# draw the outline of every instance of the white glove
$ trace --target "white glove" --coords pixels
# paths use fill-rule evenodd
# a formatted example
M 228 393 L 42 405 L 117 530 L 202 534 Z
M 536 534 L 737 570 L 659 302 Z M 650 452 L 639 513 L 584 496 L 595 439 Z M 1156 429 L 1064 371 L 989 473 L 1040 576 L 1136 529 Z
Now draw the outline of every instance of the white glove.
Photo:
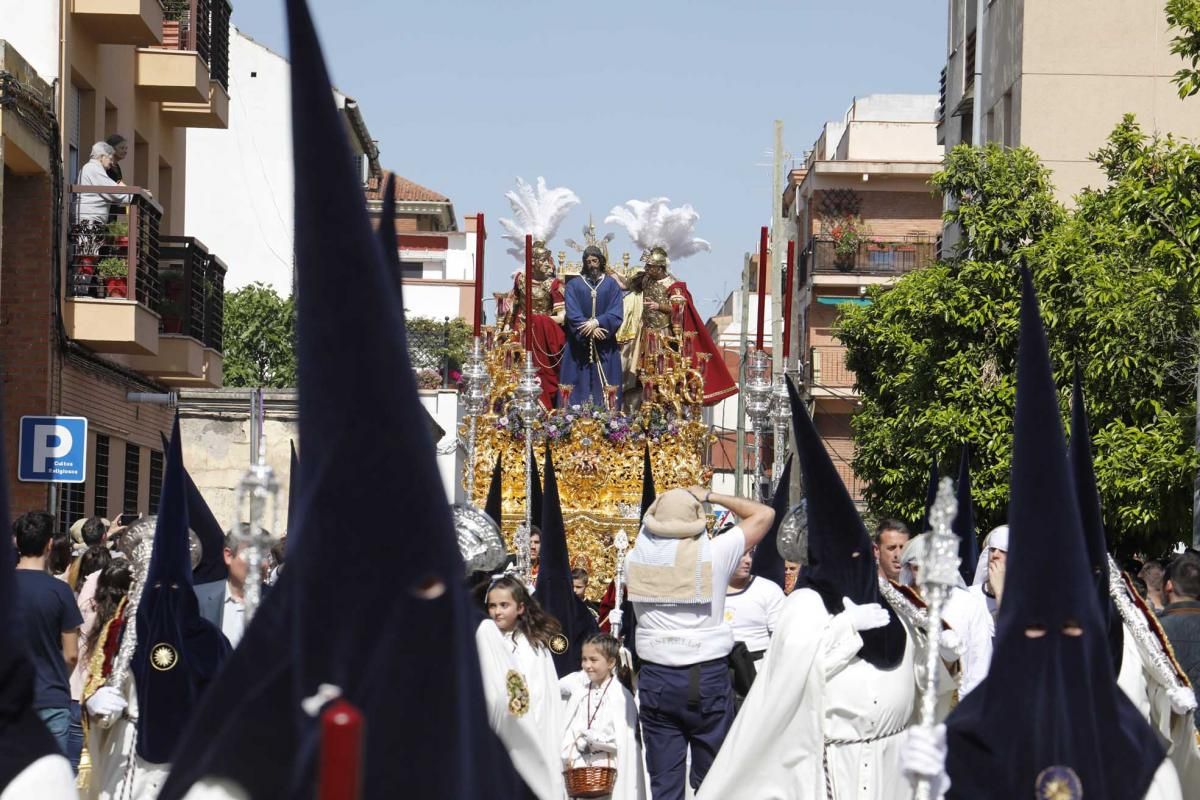
M 616 754 L 616 747 L 614 742 L 603 741 L 596 738 L 588 732 L 585 732 L 578 737 L 584 741 L 585 747 L 580 748 L 581 752 L 591 752 L 593 753 L 604 752 L 612 754 Z
M 609 612 L 608 619 L 610 626 L 614 626 L 621 627 L 623 620 L 623 612 L 618 608 L 614 608 Z
M 113 687 L 103 686 L 96 691 L 86 702 L 87 711 L 94 716 L 101 717 L 115 717 L 121 715 L 129 705 L 120 691 Z
M 944 628 L 940 633 L 938 645 L 941 658 L 945 661 L 951 663 L 958 661 L 963 653 L 964 648 L 961 638 L 956 632 L 950 629 Z
M 1179 715 L 1190 714 L 1196 710 L 1197 706 L 1197 699 L 1195 691 L 1191 688 L 1186 686 L 1177 686 L 1168 690 L 1168 695 L 1173 711 Z
M 945 770 L 945 763 L 948 750 L 946 742 L 946 728 L 943 724 L 936 726 L 932 732 L 917 725 L 909 728 L 900 753 L 900 764 L 903 775 L 914 781 L 921 778 L 931 778 L 934 799 L 942 797 L 950 787 L 950 779 Z
M 889 622 L 889 614 L 879 603 L 872 603 L 857 605 L 848 598 L 843 598 L 844 609 L 843 613 L 847 614 L 854 630 L 858 632 L 885 627 Z

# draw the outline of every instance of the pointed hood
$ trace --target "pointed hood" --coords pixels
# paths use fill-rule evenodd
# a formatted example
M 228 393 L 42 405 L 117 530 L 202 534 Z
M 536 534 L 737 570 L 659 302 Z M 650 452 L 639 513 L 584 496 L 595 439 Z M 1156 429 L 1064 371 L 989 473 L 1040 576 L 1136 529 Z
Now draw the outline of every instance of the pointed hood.
M 0 787 L 5 787 L 28 766 L 44 756 L 61 754 L 59 747 L 32 706 L 34 698 L 34 668 L 27 651 L 25 639 L 21 632 L 21 615 L 19 611 L 15 570 L 17 559 L 11 528 L 6 481 L 0 481 L 0 521 L 6 527 L 0 533 Z M 2 432 L 6 429 L 0 414 L 0 464 L 7 464 Z M 4 406 L 0 400 L 0 413 Z
M 579 670 L 583 642 L 599 630 L 595 619 L 585 604 L 575 595 L 570 570 L 565 528 L 563 520 L 556 476 L 551 451 L 547 446 L 545 458 L 545 489 L 543 503 L 543 514 L 540 523 L 542 533 L 539 569 L 536 581 L 536 600 L 547 612 L 558 620 L 566 640 L 551 641 L 550 645 L 557 673 L 561 677 Z
M 224 702 L 224 718 L 206 714 L 215 729 L 188 731 L 197 755 L 180 776 L 177 765 L 162 796 L 177 799 L 198 776 L 217 775 L 233 780 L 254 797 L 295 798 L 312 796 L 319 754 L 319 720 L 301 708 L 323 686 L 332 687 L 365 715 L 361 783 L 363 797 L 389 796 L 401 785 L 411 797 L 509 797 L 518 784 L 511 764 L 487 723 L 474 634 L 477 619 L 460 585 L 464 572 L 428 426 L 413 423 L 422 413 L 404 325 L 403 296 L 379 241 L 394 238 L 394 213 L 383 215 L 384 235 L 372 231 L 308 8 L 303 0 L 288 0 L 295 194 L 300 436 L 298 524 L 289 533 L 288 568 L 247 630 L 239 651 L 250 648 L 263 662 L 235 658 L 221 676 L 221 687 L 242 687 L 242 698 L 230 692 L 211 692 L 205 701 Z M 399 526 L 381 526 L 375 511 L 380 496 L 408 509 Z M 372 414 L 362 414 L 360 398 L 387 398 Z M 372 625 L 345 625 L 348 613 L 370 615 Z M 268 719 L 271 740 L 265 755 L 256 741 Z M 397 720 L 422 720 L 420 725 L 396 724 Z M 291 650 L 278 661 L 280 643 Z
M 287 530 L 293 530 L 299 526 L 299 521 L 297 517 L 298 502 L 300 497 L 299 482 L 299 461 L 294 440 L 289 440 L 290 450 L 289 483 L 288 493 L 287 512 Z
M 971 490 L 970 455 L 970 444 L 964 444 L 961 453 L 958 479 L 956 488 L 957 512 L 952 524 L 952 531 L 960 537 L 959 551 L 960 561 L 959 570 L 965 584 L 969 586 L 973 580 L 979 556 L 979 550 L 976 532 Z
M 883 599 L 878 582 L 878 570 L 873 554 L 872 543 L 852 499 L 836 470 L 806 408 L 789 379 L 788 387 L 791 404 L 796 455 L 801 468 L 807 508 L 809 560 L 797 580 L 796 589 L 809 588 L 820 594 L 828 613 L 837 614 L 844 610 L 843 598 L 848 596 L 855 604 L 878 603 L 888 610 L 890 618 L 888 626 L 860 633 L 863 643 L 859 656 L 880 669 L 889 669 L 897 665 L 903 657 L 908 635 L 897 615 Z
M 531 513 L 530 518 L 534 526 L 540 526 L 544 511 L 544 496 L 542 479 L 538 469 L 536 456 L 529 461 L 532 472 L 532 498 Z
M 152 554 L 137 615 L 137 644 L 131 664 L 138 696 L 137 753 L 151 763 L 169 763 L 200 696 L 230 652 L 230 645 L 218 628 L 200 616 L 197 598 L 194 592 L 189 541 L 189 509 L 177 414 L 166 456 Z
M 224 544 L 224 532 L 188 471 L 184 468 L 184 477 L 187 501 L 188 523 L 191 530 L 199 539 L 201 547 L 201 559 L 192 572 L 192 581 L 194 585 L 225 580 L 228 574 L 228 568 L 223 558 Z M 164 454 L 170 451 L 171 441 L 160 433 Z
M 639 520 L 645 517 L 646 513 L 657 497 L 648 441 L 644 449 L 643 458 L 642 491 Z
M 1073 773 L 1089 800 L 1141 800 L 1165 754 L 1150 727 L 1117 686 L 1091 572 L 1064 437 L 1047 344 L 1030 275 L 1023 269 L 1009 524 L 1010 532 L 1004 599 L 997 619 L 994 654 L 988 678 L 959 704 L 947 720 L 948 770 L 952 784 L 949 797 L 980 799 L 1043 796 L 1047 775 Z
M 918 534 L 926 532 L 930 529 L 930 517 L 933 506 L 935 502 L 939 483 L 939 475 L 938 462 L 936 456 L 931 460 L 929 483 L 928 481 L 923 515 L 918 530 L 914 532 Z
M 484 511 L 495 522 L 498 527 L 502 527 L 502 454 L 497 452 L 486 499 Z
M 1091 570 L 1114 664 L 1114 673 L 1119 675 L 1123 657 L 1123 623 L 1110 594 L 1108 553 L 1109 547 L 1103 522 L 1101 503 L 1096 483 L 1091 447 L 1089 419 L 1083 394 L 1078 366 L 1074 369 L 1071 409 L 1071 434 L 1068 451 Z
M 772 501 L 775 517 L 770 529 L 766 535 L 753 551 L 751 574 L 776 582 L 781 589 L 785 588 L 785 562 L 779 551 L 777 539 L 779 529 L 790 510 L 790 477 L 793 459 L 789 457 L 783 469 Z

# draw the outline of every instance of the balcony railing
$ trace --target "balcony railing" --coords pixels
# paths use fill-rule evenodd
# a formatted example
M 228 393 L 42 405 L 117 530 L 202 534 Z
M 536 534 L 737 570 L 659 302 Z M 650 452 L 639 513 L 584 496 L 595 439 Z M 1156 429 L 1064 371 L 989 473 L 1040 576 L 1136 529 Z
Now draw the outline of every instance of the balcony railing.
M 898 275 L 927 266 L 936 259 L 936 243 L 927 236 L 911 236 L 891 241 L 863 241 L 852 252 L 839 252 L 836 243 L 829 237 L 813 237 L 806 248 L 807 262 L 815 274 L 831 274 L 846 273 L 883 276 Z
M 846 365 L 846 348 L 838 345 L 823 345 L 810 347 L 809 372 L 809 379 L 812 385 L 822 388 L 841 389 L 853 389 L 855 385 L 855 375 Z
M 210 78 L 228 91 L 229 37 L 231 6 L 227 0 L 168 0 L 164 3 L 163 48 L 195 51 L 208 67 Z
M 70 190 L 72 223 L 69 232 L 68 297 L 114 298 L 131 299 L 157 313 L 160 301 L 159 267 L 159 232 L 162 210 L 146 190 L 139 187 L 73 185 Z M 110 203 L 105 211 L 96 211 L 104 206 L 103 195 L 129 198 L 127 204 Z
M 218 257 L 208 251 L 204 244 L 193 237 L 170 237 L 162 241 L 159 271 L 162 287 L 161 320 L 160 329 L 162 333 L 187 335 L 220 352 L 223 348 L 223 317 L 225 265 Z

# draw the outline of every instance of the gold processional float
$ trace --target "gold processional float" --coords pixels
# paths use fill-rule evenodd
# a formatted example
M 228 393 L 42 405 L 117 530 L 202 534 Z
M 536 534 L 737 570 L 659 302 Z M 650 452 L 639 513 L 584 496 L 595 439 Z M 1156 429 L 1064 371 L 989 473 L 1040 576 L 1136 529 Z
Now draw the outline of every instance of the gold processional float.
M 465 415 L 461 433 L 469 443 L 463 478 L 470 502 L 483 509 L 497 454 L 504 463 L 502 486 L 503 535 L 509 551 L 521 551 L 517 533 L 526 519 L 526 471 L 522 469 L 529 447 L 526 431 L 533 428 L 533 456 L 541 471 L 547 443 L 553 455 L 571 566 L 583 565 L 589 572 L 588 597 L 599 598 L 615 575 L 618 551 L 613 540 L 623 530 L 631 545 L 639 526 L 644 453 L 648 443 L 654 481 L 658 488 L 709 484 L 713 473 L 706 456 L 715 438 L 702 416 L 704 373 L 711 354 L 695 352 L 695 332 L 683 331 L 684 296 L 672 295 L 670 329 L 644 331 L 640 368 L 642 399 L 637 409 L 621 410 L 616 403 L 618 386 L 607 387 L 605 407 L 571 402 L 572 386 L 559 385 L 559 408 L 548 410 L 536 400 L 541 391 L 536 375 L 526 375 L 528 352 L 519 331 L 481 326 L 476 346 L 463 369 Z M 561 276 L 578 270 L 559 253 Z
M 718 352 L 711 341 L 697 340 L 703 326 L 682 286 L 667 270 L 670 261 L 709 249 L 708 243 L 692 235 L 698 215 L 689 205 L 671 209 L 665 197 L 614 208 L 605 221 L 622 226 L 642 253 L 640 265 L 631 266 L 629 253 L 607 270 L 624 291 L 625 319 L 637 333 L 613 331 L 622 346 L 622 373 L 617 383 L 637 385 L 623 406 L 621 385 L 604 385 L 602 404 L 572 399 L 572 386 L 560 383 L 556 397 L 548 383 L 545 396 L 535 361 L 535 315 L 554 317 L 550 297 L 555 290 L 566 293 L 568 279 L 581 280 L 582 263 L 569 263 L 561 250 L 556 265 L 547 245 L 577 198 L 568 188 L 549 188 L 541 177 L 533 187 L 518 178 L 516 190 L 506 193 L 515 220 L 500 220 L 513 247 L 507 251 L 524 262 L 524 271 L 515 273 L 512 293 L 497 296 L 497 325 L 482 327 L 483 246 L 476 247 L 474 344 L 462 370 L 460 398 L 464 413 L 460 434 L 467 451 L 462 477 L 467 503 L 455 507 L 461 549 L 479 554 L 467 566 L 488 563 L 501 546 L 492 523 L 482 514 L 497 457 L 502 458 L 502 534 L 504 549 L 517 554 L 516 573 L 527 581 L 532 577 L 527 529 L 542 522 L 532 518 L 526 500 L 533 493 L 531 461 L 540 469 L 548 446 L 553 456 L 571 566 L 582 566 L 589 572 L 588 596 L 598 600 L 612 580 L 623 581 L 617 566 L 640 528 L 644 454 L 648 450 L 656 490 L 712 483 L 708 455 L 714 438 L 702 407 L 726 395 L 706 395 L 706 377 L 719 383 L 726 365 L 709 361 Z M 741 388 L 758 443 L 775 440 L 773 478 L 780 476 L 791 411 L 783 375 L 771 376 L 771 358 L 763 350 L 767 241 L 765 227 L 760 240 L 759 309 L 756 348 L 747 360 Z M 591 222 L 584 228 L 585 245 L 565 242 L 581 252 L 596 246 L 607 263 L 610 234 L 599 239 Z M 765 478 L 762 453 L 755 449 L 755 496 L 765 500 L 773 482 Z M 475 225 L 481 242 L 485 234 L 482 214 Z M 513 314 L 501 311 L 512 297 Z M 789 242 L 787 264 L 793 263 L 793 249 Z

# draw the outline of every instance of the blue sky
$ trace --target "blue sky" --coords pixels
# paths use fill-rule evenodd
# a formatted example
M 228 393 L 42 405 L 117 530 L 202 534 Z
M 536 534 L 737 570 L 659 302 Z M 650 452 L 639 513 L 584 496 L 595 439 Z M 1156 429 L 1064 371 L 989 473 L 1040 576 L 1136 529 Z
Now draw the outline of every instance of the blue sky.
M 841 117 L 854 97 L 877 93 L 934 93 L 945 56 L 945 1 L 852 0 L 736 3 L 731 0 L 612 0 L 606 3 L 536 0 L 424 2 L 385 0 L 309 0 L 336 85 L 359 101 L 385 167 L 452 198 L 459 218 L 482 211 L 488 218 L 487 287 L 499 290 L 518 264 L 506 251 L 496 219 L 511 216 L 504 195 L 519 175 L 531 182 L 539 175 L 574 190 L 582 200 L 560 230 L 556 250 L 564 237 L 577 238 L 591 211 L 598 225 L 611 207 L 632 198 L 669 197 L 673 204 L 691 203 L 701 215 L 696 234 L 712 242 L 712 252 L 674 263 L 675 274 L 687 281 L 704 317 L 738 283 L 743 253 L 756 247 L 758 230 L 770 217 L 772 120 L 783 119 L 785 148 L 798 158 L 812 146 L 824 121 Z M 241 30 L 283 54 L 288 49 L 280 0 L 240 0 L 232 19 Z M 633 249 L 620 231 L 612 251 Z

